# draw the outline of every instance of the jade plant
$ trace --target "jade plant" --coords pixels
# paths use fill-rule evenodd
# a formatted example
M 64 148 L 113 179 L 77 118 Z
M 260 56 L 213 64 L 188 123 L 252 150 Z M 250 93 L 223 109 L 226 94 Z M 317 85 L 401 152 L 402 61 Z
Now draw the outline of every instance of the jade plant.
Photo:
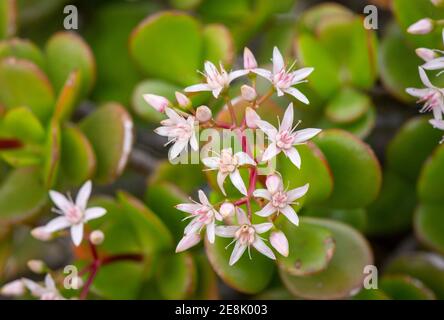
M 20 299 L 211 299 L 240 297 L 264 299 L 444 299 L 443 183 L 444 179 L 443 123 L 444 13 L 443 0 L 374 0 L 379 16 L 378 30 L 365 27 L 366 9 L 352 0 L 337 2 L 300 0 L 241 0 L 97 1 L 93 9 L 87 1 L 49 1 L 7 0 L 0 3 L 0 295 Z M 79 30 L 63 30 L 63 6 L 69 4 L 79 8 Z

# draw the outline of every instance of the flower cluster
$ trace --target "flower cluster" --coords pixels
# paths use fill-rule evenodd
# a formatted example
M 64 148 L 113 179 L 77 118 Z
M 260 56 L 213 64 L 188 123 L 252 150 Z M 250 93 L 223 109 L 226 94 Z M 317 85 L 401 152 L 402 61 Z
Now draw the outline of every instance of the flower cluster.
M 208 61 L 204 64 L 203 83 L 190 86 L 184 89 L 185 93 L 191 94 L 202 91 L 210 91 L 215 99 L 223 99 L 225 109 L 231 114 L 231 123 L 224 123 L 213 117 L 211 109 L 206 106 L 193 107 L 191 99 L 178 91 L 176 95 L 177 103 L 173 103 L 164 97 L 152 94 L 145 94 L 143 99 L 156 110 L 165 114 L 167 118 L 161 121 L 161 126 L 154 131 L 168 138 L 167 144 L 173 144 L 169 150 L 169 159 L 173 160 L 190 147 L 194 150 L 199 150 L 196 129 L 200 126 L 217 130 L 229 130 L 236 133 L 242 145 L 242 150 L 235 150 L 231 147 L 211 151 L 211 156 L 201 159 L 206 171 L 215 171 L 217 184 L 225 200 L 212 204 L 203 190 L 198 191 L 198 202 L 178 204 L 175 208 L 188 214 L 187 219 L 191 220 L 185 228 L 183 237 L 177 245 L 176 253 L 186 250 L 201 242 L 201 234 L 205 231 L 207 240 L 211 246 L 215 241 L 216 237 L 233 238 L 234 247 L 228 264 L 233 265 L 240 259 L 245 251 L 250 252 L 251 247 L 271 259 L 277 259 L 274 253 L 267 243 L 268 239 L 272 247 L 283 256 L 289 255 L 289 246 L 287 238 L 274 222 L 280 214 L 297 226 L 299 222 L 298 216 L 293 206 L 298 204 L 297 200 L 304 196 L 309 188 L 309 184 L 290 190 L 286 189 L 281 174 L 276 171 L 271 172 L 263 179 L 259 179 L 258 166 L 272 161 L 281 152 L 297 168 L 301 168 L 301 159 L 296 146 L 305 143 L 318 134 L 322 130 L 312 128 L 296 130 L 300 122 L 294 123 L 294 107 L 290 102 L 277 128 L 260 117 L 257 111 L 274 92 L 279 96 L 286 94 L 305 104 L 309 104 L 308 98 L 294 86 L 303 82 L 312 72 L 314 68 L 304 68 L 293 71 L 294 63 L 288 68 L 279 50 L 275 47 L 273 51 L 271 70 L 259 68 L 256 59 L 249 49 L 245 47 L 243 69 L 228 72 L 221 63 L 218 67 Z M 268 138 L 270 144 L 256 155 L 252 153 L 260 147 L 250 141 L 246 134 L 246 129 L 253 129 L 264 133 Z M 229 96 L 229 89 L 233 81 L 244 76 L 250 80 L 250 84 L 243 84 L 240 89 L 240 96 L 233 99 Z M 256 76 L 262 77 L 271 84 L 269 91 L 261 96 L 256 91 Z M 228 197 L 224 185 L 228 178 L 240 194 L 239 198 Z M 240 122 L 238 122 L 235 101 L 243 100 L 248 105 Z M 242 172 L 248 172 L 248 186 L 245 182 Z M 253 210 L 253 201 L 259 204 L 259 210 Z M 256 188 L 262 182 L 265 188 Z M 253 219 L 261 221 L 253 224 Z
M 443 118 L 444 110 L 444 89 L 436 86 L 431 82 L 426 72 L 427 71 L 439 71 L 437 76 L 441 75 L 444 71 L 444 52 L 439 50 L 434 50 L 426 48 L 420 48 L 416 49 L 417 55 L 424 61 L 423 65 L 419 66 L 419 73 L 421 80 L 425 87 L 426 88 L 406 88 L 407 93 L 419 99 L 417 103 L 423 103 L 423 106 L 420 112 L 433 112 L 433 119 L 429 120 L 430 124 L 437 129 L 444 130 L 444 122 Z M 444 43 L 444 29 L 442 33 Z M 444 142 L 444 136 L 441 142 Z

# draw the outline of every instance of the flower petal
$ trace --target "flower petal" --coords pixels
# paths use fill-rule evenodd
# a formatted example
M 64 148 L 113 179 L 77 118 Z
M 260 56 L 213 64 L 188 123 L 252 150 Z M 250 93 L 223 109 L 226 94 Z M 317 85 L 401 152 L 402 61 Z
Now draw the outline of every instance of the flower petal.
M 263 132 L 265 132 L 270 139 L 274 140 L 276 135 L 278 132 L 276 128 L 274 126 L 267 122 L 263 120 L 258 120 L 257 119 L 256 124 Z
M 76 205 L 83 211 L 86 209 L 87 203 L 90 196 L 91 195 L 92 185 L 91 181 L 86 181 L 88 182 L 85 182 L 79 191 L 76 198 Z
M 277 174 L 272 174 L 268 176 L 266 180 L 266 184 L 267 190 L 271 193 L 269 194 L 274 194 L 276 191 L 284 189 L 283 188 L 283 184 L 281 176 Z
M 273 223 L 271 223 L 267 222 L 267 223 L 256 224 L 255 223 L 254 228 L 256 232 L 256 233 L 261 234 L 268 231 L 273 227 Z
M 242 208 L 238 207 L 237 208 L 237 216 L 238 224 L 241 225 L 247 224 L 250 225 L 250 222 L 245 212 Z
M 276 212 L 277 211 L 275 207 L 273 206 L 271 202 L 268 203 L 268 204 L 263 207 L 260 211 L 255 212 L 256 215 L 263 217 L 267 217 Z
M 223 186 L 225 180 L 228 175 L 228 173 L 224 173 L 220 171 L 217 174 L 217 182 L 220 189 L 225 196 L 226 194 L 226 193 Z
M 293 85 L 308 77 L 314 70 L 315 69 L 311 67 L 307 67 L 295 71 L 291 73 L 291 74 L 293 78 L 291 86 L 292 85 Z
M 308 183 L 301 187 L 300 187 L 290 190 L 287 192 L 288 200 L 289 202 L 293 202 L 295 200 L 300 198 L 306 194 L 309 188 L 309 184 Z
M 199 220 L 199 217 L 195 217 L 197 218 L 192 219 L 192 221 L 186 226 L 184 230 L 184 234 L 199 233 L 201 228 L 202 228 L 203 224 L 204 223 Z
M 214 220 L 208 224 L 206 228 L 208 241 L 211 243 L 214 243 L 215 239 L 215 224 Z
M 299 90 L 293 87 L 289 87 L 282 91 L 292 96 L 303 103 L 308 105 L 309 103 L 309 101 L 307 97 Z
M 261 68 L 255 68 L 257 69 L 253 69 L 252 72 L 270 81 L 272 80 L 272 73 L 268 70 Z
M 250 165 L 255 166 L 256 164 L 256 163 L 247 153 L 243 152 L 237 152 L 234 156 L 237 158 L 239 166 L 240 165 Z
M 425 89 L 411 88 L 407 88 L 406 91 L 408 94 L 418 98 L 421 98 L 426 95 L 430 93 L 431 89 Z
M 293 123 L 294 112 L 293 109 L 293 105 L 294 104 L 290 103 L 287 108 L 284 115 L 282 122 L 279 129 L 280 132 L 284 131 L 288 131 L 291 130 Z
M 285 235 L 282 231 L 275 231 L 270 234 L 270 242 L 273 247 L 282 255 L 286 257 L 288 257 L 289 251 L 289 245 L 288 240 Z
M 34 297 L 39 297 L 45 293 L 45 288 L 39 284 L 33 281 L 26 278 L 22 278 L 22 280 L 27 289 L 29 290 Z
M 200 204 L 192 203 L 182 203 L 184 204 L 179 204 L 175 206 L 178 210 L 188 213 L 192 214 L 194 213 L 202 207 Z
M 175 123 L 183 122 L 184 119 L 175 111 L 171 108 L 167 108 L 166 107 L 165 112 L 169 119 L 170 119 Z
M 241 258 L 247 247 L 247 245 L 243 245 L 238 241 L 236 241 L 234 248 L 230 257 L 229 264 L 231 266 L 233 265 Z
M 211 168 L 211 169 L 215 169 L 219 168 L 220 160 L 220 158 L 218 157 L 206 157 L 208 158 L 203 158 L 202 161 L 205 166 Z
M 294 210 L 290 205 L 287 205 L 287 206 L 280 210 L 294 225 L 298 226 L 299 222 L 299 220 L 298 216 Z
M 267 246 L 263 240 L 258 237 L 256 237 L 256 238 L 252 245 L 261 253 L 271 259 L 275 260 L 276 258 L 272 250 Z
M 432 109 L 434 118 L 436 120 L 442 120 L 442 111 L 440 107 L 438 106 L 439 107 L 435 107 Z
M 200 242 L 200 235 L 193 233 L 191 234 L 185 235 L 179 242 L 176 248 L 175 252 L 177 253 L 182 252 L 194 246 Z
M 429 61 L 422 65 L 421 67 L 426 70 L 437 70 L 444 69 L 444 57 L 440 57 Z
M 237 171 L 237 169 L 231 173 L 230 174 L 230 179 L 233 184 L 242 194 L 247 195 L 247 190 L 243 180 L 238 169 Z
M 51 199 L 58 208 L 64 212 L 68 211 L 73 205 L 73 203 L 66 197 L 62 194 L 56 191 L 51 190 L 49 193 Z
M 297 168 L 300 169 L 301 165 L 301 159 L 299 154 L 296 148 L 289 148 L 291 149 L 284 150 L 284 152 L 286 155 Z
M 198 141 L 197 140 L 196 134 L 194 131 L 190 138 L 190 145 L 193 150 L 196 151 L 199 149 Z
M 274 142 L 270 144 L 262 155 L 261 161 L 265 162 L 268 161 L 274 157 L 281 152 L 281 149 L 278 148 L 276 144 Z
M 312 138 L 318 134 L 322 131 L 321 129 L 313 128 L 306 128 L 308 129 L 304 129 L 296 131 L 296 135 L 295 137 L 294 144 L 298 144 L 303 143 L 307 141 Z
M 267 200 L 269 200 L 271 199 L 271 195 L 269 191 L 265 189 L 256 189 L 253 193 L 253 195 L 254 197 L 263 198 Z
M 431 119 L 430 121 L 429 119 L 429 123 L 435 128 L 442 130 L 444 130 L 444 121 L 442 120 Z
M 232 238 L 234 237 L 236 232 L 239 228 L 238 226 L 217 226 L 215 229 L 215 234 L 220 237 L 228 238 Z
M 273 50 L 273 55 L 272 59 L 273 67 L 273 74 L 277 74 L 278 73 L 285 67 L 284 62 L 282 55 L 277 47 L 274 47 Z
M 211 206 L 211 205 L 205 193 L 201 190 L 199 190 L 198 193 L 198 195 L 200 203 L 206 206 Z
M 228 78 L 229 83 L 234 80 L 249 73 L 249 70 L 235 70 L 237 71 L 230 72 Z
M 71 224 L 68 219 L 64 216 L 59 216 L 50 221 L 44 226 L 44 230 L 49 233 L 55 232 L 66 228 L 70 226 L 71 226 Z
M 71 237 L 75 246 L 79 246 L 82 241 L 83 237 L 83 224 L 81 223 L 74 225 L 71 226 Z
M 418 67 L 421 80 L 426 87 L 431 88 L 435 88 L 435 87 L 430 81 L 428 77 L 426 72 L 425 71 L 422 67 Z
M 87 209 L 86 208 L 84 221 L 86 222 L 91 220 L 99 218 L 105 215 L 107 211 L 106 209 L 99 207 L 93 207 Z
M 195 92 L 208 91 L 212 91 L 212 89 L 209 85 L 205 83 L 200 83 L 202 84 L 197 84 L 189 86 L 184 89 L 185 92 Z
M 176 158 L 184 149 L 186 149 L 188 141 L 187 139 L 180 139 L 182 140 L 177 140 L 171 148 L 170 147 L 169 154 L 169 159 L 172 160 Z
M 48 273 L 45 277 L 45 285 L 46 289 L 53 291 L 57 290 L 56 289 L 55 283 L 54 280 L 50 274 Z

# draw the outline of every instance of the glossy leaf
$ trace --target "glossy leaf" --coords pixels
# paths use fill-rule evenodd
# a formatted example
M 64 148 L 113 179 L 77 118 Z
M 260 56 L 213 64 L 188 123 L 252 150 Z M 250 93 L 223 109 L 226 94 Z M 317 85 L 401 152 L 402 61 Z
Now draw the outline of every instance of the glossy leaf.
M 393 299 L 398 300 L 434 300 L 435 296 L 433 292 L 423 284 L 420 280 L 407 276 L 400 275 L 396 276 L 392 275 L 383 277 L 380 282 L 380 287 L 387 295 Z
M 436 205 L 427 205 L 423 204 L 418 207 L 415 214 L 414 226 L 417 237 L 423 244 L 441 253 L 444 253 L 444 235 L 442 231 L 442 227 L 444 224 L 444 207 L 441 203 Z
M 328 119 L 334 122 L 339 123 L 349 123 L 355 121 L 364 115 L 370 106 L 370 101 L 369 97 L 353 89 L 349 88 L 344 88 L 333 98 L 327 106 L 325 112 Z
M 58 96 L 55 106 L 55 111 L 53 116 L 56 121 L 63 121 L 69 119 L 73 112 L 76 105 L 79 101 L 80 96 L 81 92 L 80 93 L 82 83 L 81 82 L 81 74 L 79 70 L 74 70 L 76 71 L 71 72 L 68 77 Z
M 442 144 L 436 148 L 431 156 L 424 165 L 421 171 L 420 176 L 418 182 L 418 195 L 420 200 L 425 203 L 429 204 L 442 204 L 442 200 L 444 196 L 444 190 L 443 186 L 444 176 L 444 145 Z
M 19 107 L 10 110 L 3 119 L 2 124 L 2 128 L 12 137 L 16 138 L 25 142 L 34 143 L 41 143 L 45 138 L 45 130 L 40 122 L 32 112 L 28 108 L 24 107 Z
M 204 27 L 203 33 L 204 41 L 204 53 L 205 59 L 219 65 L 219 62 L 221 62 L 225 65 L 231 65 L 233 61 L 235 52 L 234 47 L 233 40 L 230 32 L 224 25 L 218 24 L 211 24 Z
M 17 38 L 11 39 L 0 42 L 0 59 L 8 57 L 14 57 L 18 59 L 28 60 L 32 62 L 44 71 L 44 58 L 42 53 L 38 47 L 33 43 L 29 40 Z

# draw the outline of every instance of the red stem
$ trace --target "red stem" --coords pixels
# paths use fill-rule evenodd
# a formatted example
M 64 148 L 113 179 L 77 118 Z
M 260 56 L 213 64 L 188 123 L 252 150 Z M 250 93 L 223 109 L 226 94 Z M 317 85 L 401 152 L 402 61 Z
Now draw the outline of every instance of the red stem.
M 17 149 L 23 147 L 23 145 L 21 141 L 16 139 L 0 139 L 0 150 Z

